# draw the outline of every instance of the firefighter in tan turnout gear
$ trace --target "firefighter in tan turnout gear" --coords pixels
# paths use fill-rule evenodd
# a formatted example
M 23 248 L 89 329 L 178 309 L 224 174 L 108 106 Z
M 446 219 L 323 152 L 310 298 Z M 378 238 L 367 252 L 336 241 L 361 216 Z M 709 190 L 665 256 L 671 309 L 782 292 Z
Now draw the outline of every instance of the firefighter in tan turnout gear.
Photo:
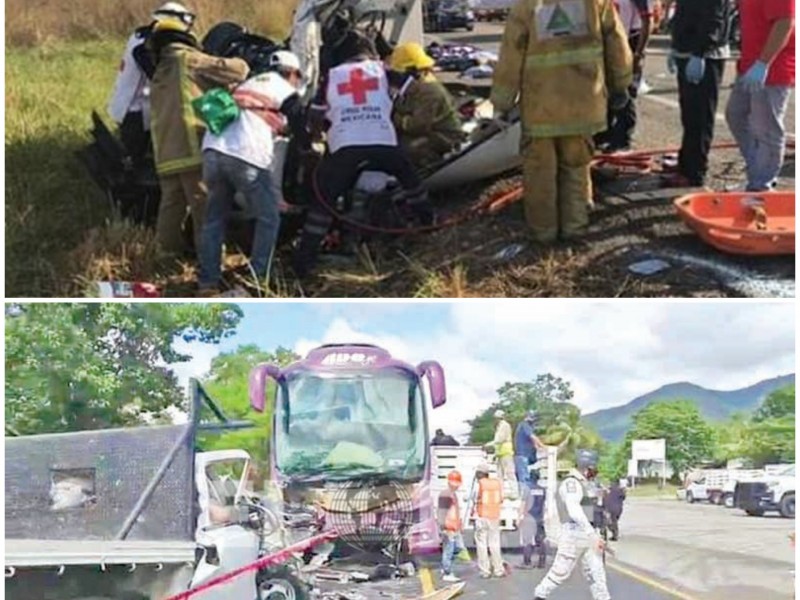
M 627 90 L 632 81 L 632 57 L 625 32 L 611 0 L 517 0 L 508 17 L 493 81 L 491 100 L 501 121 L 518 102 L 522 126 L 521 149 L 525 193 L 524 206 L 527 221 L 537 242 L 552 243 L 558 238 L 571 239 L 584 233 L 589 222 L 588 213 L 592 198 L 589 166 L 593 154 L 592 135 L 606 129 L 608 105 L 618 108 L 628 102 Z
M 202 159 L 201 144 L 204 126 L 192 110 L 191 101 L 213 87 L 230 87 L 245 80 L 249 72 L 248 64 L 237 58 L 219 58 L 202 53 L 198 40 L 190 31 L 191 23 L 182 19 L 160 19 L 147 43 L 156 65 L 151 85 L 151 125 L 156 165 L 161 191 L 156 237 L 162 249 L 171 254 L 179 254 L 183 249 L 182 231 L 188 208 L 192 218 L 195 247 L 199 252 L 206 203 L 206 192 L 202 184 Z
M 594 479 L 596 474 L 597 453 L 586 450 L 578 450 L 577 470 L 573 470 L 560 484 L 555 499 L 561 525 L 561 532 L 558 538 L 558 549 L 552 566 L 535 590 L 535 600 L 545 600 L 562 584 L 569 578 L 579 559 L 582 560 L 583 573 L 589 583 L 593 600 L 610 600 L 602 554 L 606 545 L 591 523 L 596 499 Z

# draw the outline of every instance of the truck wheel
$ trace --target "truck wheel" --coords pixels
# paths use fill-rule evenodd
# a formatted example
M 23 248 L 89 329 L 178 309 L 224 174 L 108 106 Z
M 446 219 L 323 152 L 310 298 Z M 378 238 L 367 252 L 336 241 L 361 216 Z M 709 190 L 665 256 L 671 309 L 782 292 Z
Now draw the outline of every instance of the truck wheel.
M 746 514 L 750 516 L 756 516 L 760 517 L 764 515 L 764 511 L 760 509 L 745 509 Z
M 297 576 L 285 571 L 283 572 L 277 572 L 268 574 L 261 582 L 259 586 L 258 600 L 309 600 L 309 595 L 308 588 Z
M 722 504 L 727 508 L 734 508 L 734 498 L 733 494 L 727 493 L 723 495 L 722 500 Z
M 780 507 L 780 514 L 785 518 L 795 518 L 795 493 L 788 493 L 783 496 L 780 502 L 779 509 Z

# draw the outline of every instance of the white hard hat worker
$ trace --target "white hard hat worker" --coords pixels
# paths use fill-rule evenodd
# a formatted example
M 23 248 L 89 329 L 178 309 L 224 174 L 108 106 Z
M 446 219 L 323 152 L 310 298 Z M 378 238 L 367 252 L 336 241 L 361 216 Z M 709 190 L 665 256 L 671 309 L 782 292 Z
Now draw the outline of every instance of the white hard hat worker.
M 193 27 L 196 17 L 196 15 L 184 5 L 178 2 L 174 2 L 170 1 L 163 4 L 153 11 L 152 18 L 157 22 L 168 20 L 173 20 L 182 23 L 185 27 L 187 31 Z
M 506 412 L 501 409 L 499 409 L 494 412 L 494 418 L 499 420 L 500 419 L 504 419 L 505 417 L 505 413 Z

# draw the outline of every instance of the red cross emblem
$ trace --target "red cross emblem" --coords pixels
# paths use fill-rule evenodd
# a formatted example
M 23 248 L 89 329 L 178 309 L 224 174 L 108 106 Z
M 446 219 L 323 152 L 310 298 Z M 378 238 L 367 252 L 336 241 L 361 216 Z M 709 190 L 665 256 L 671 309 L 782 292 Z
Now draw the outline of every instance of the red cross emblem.
M 365 78 L 365 74 L 362 69 L 358 68 L 352 71 L 348 82 L 338 84 L 337 91 L 339 95 L 352 94 L 354 105 L 364 105 L 367 101 L 367 92 L 374 91 L 379 89 L 379 78 Z

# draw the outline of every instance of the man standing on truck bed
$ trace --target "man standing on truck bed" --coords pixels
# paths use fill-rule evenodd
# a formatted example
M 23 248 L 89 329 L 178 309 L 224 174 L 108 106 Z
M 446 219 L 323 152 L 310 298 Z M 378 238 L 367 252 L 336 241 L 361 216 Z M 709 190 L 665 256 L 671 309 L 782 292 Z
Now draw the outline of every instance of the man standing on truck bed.
M 516 483 L 516 477 L 514 463 L 514 450 L 512 440 L 512 432 L 510 424 L 505 418 L 505 412 L 501 409 L 497 409 L 494 414 L 496 426 L 494 438 L 490 443 L 486 444 L 487 449 L 493 449 L 497 458 L 497 474 L 499 479 L 503 482 L 511 482 Z
M 517 480 L 524 486 L 529 488 L 537 483 L 538 477 L 538 471 L 531 472 L 530 465 L 537 463 L 537 449 L 545 449 L 544 445 L 534 432 L 534 428 L 536 420 L 536 412 L 531 410 L 526 413 L 525 419 L 518 424 L 515 432 L 514 441 L 515 454 L 514 459 Z M 519 492 L 524 495 L 524 488 Z

